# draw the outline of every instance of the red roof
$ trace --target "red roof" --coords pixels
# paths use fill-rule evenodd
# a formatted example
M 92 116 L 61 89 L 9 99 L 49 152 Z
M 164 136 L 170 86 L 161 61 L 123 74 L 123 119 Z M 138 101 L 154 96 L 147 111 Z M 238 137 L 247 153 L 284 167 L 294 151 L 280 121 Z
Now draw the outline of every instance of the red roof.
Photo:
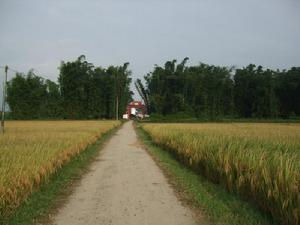
M 140 101 L 134 101 L 130 102 L 128 106 L 144 106 L 144 104 Z

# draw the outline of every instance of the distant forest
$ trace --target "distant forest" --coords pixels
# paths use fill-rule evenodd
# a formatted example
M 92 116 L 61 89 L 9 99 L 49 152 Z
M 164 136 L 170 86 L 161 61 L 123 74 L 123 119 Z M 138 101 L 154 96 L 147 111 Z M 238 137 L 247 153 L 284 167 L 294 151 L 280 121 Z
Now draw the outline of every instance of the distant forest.
M 186 66 L 187 57 L 181 63 L 177 64 L 176 60 L 166 62 L 163 67 L 155 65 L 154 70 L 144 77 L 144 82 L 139 79 L 135 81 L 135 85 L 147 106 L 149 112 L 165 116 L 177 114 L 185 116 L 210 119 L 223 118 L 288 118 L 300 116 L 300 67 L 293 67 L 288 70 L 276 71 L 251 64 L 244 68 L 239 69 L 209 65 L 202 63 L 195 66 Z
M 226 118 L 292 118 L 300 116 L 300 67 L 293 67 L 288 70 L 272 70 L 251 64 L 241 69 L 223 67 L 201 63 L 195 66 L 186 66 L 187 58 L 178 64 L 176 60 L 168 61 L 162 66 L 155 65 L 154 69 L 144 77 L 144 80 L 136 79 L 135 86 L 146 105 L 149 114 L 162 116 L 177 115 L 207 119 Z M 8 82 L 7 99 L 10 109 L 10 117 L 16 119 L 82 119 L 115 118 L 117 106 L 119 115 L 123 114 L 127 105 L 132 99 L 133 93 L 130 89 L 131 77 L 131 71 L 127 69 L 129 63 L 119 66 L 111 66 L 107 68 L 97 67 L 86 61 L 85 56 L 80 56 L 74 61 L 60 63 L 58 83 L 38 77 L 31 69 L 26 75 L 17 73 L 15 77 Z
M 60 72 L 59 74 L 58 83 L 44 79 L 34 74 L 32 70 L 26 75 L 17 73 L 15 77 L 8 82 L 7 93 L 7 99 L 10 109 L 10 117 L 16 119 L 46 119 L 51 118 L 56 119 L 60 118 L 69 119 L 83 119 L 116 118 L 116 107 L 118 107 L 119 115 L 122 115 L 125 107 L 132 98 L 133 93 L 130 91 L 131 73 L 128 69 L 128 62 L 121 66 L 109 66 L 108 68 L 96 67 L 85 60 L 85 56 L 80 56 L 75 61 L 69 62 L 62 62 L 59 68 Z

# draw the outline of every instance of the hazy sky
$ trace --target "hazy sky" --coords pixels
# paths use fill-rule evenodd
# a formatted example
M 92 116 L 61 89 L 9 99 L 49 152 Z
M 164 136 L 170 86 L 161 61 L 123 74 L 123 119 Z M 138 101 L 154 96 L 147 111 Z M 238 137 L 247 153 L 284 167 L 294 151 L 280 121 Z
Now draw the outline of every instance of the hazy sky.
M 57 81 L 59 62 L 76 59 L 81 54 L 86 55 L 88 61 L 105 67 L 109 65 L 120 65 L 128 61 L 133 74 L 133 78 L 141 77 L 151 70 L 155 64 L 161 65 L 167 60 L 176 59 L 180 61 L 187 55 L 190 59 L 189 64 L 196 64 L 201 61 L 210 64 L 242 67 L 250 63 L 260 64 L 267 67 L 284 69 L 293 66 L 300 66 L 300 0 L 106 0 L 81 0 L 0 0 L 0 66 L 6 65 L 23 72 L 27 72 L 30 68 L 34 68 L 38 75 Z M 1 68 L 0 76 L 4 75 Z

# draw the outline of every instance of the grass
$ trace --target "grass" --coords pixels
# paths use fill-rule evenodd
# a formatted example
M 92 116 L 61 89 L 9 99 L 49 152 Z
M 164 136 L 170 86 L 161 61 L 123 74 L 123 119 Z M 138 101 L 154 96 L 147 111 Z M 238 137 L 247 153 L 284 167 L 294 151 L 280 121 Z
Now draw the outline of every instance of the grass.
M 119 122 L 109 121 L 61 121 L 27 122 L 21 121 L 8 123 L 8 128 L 6 134 L 0 137 L 1 148 L 0 163 L 0 198 L 1 202 L 0 209 L 1 214 L 0 219 L 0 224 L 9 221 L 13 224 L 18 224 L 22 221 L 27 221 L 26 216 L 33 218 L 46 208 L 50 200 L 55 196 L 57 192 L 77 170 L 73 174 L 72 169 L 82 166 L 96 149 L 92 147 L 95 142 L 97 146 L 102 142 L 97 141 L 110 130 L 118 126 Z M 30 210 L 31 204 L 35 210 Z
M 257 204 L 273 216 L 279 223 L 294 224 L 298 224 L 299 196 L 299 164 L 297 167 L 297 162 L 299 162 L 299 154 L 300 134 L 298 125 L 288 126 L 289 125 L 255 124 L 143 124 L 143 128 L 150 134 L 153 141 L 168 150 L 178 159 L 197 173 L 221 186 L 225 187 L 230 192 L 240 195 L 243 199 L 247 199 Z M 184 183 L 194 182 L 196 178 L 189 177 Z M 242 206 L 236 208 L 235 213 L 240 213 Z M 195 191 L 194 195 L 201 191 L 194 186 Z M 260 224 L 253 221 L 247 224 Z M 235 222 L 235 224 L 243 224 L 244 223 Z M 208 214 L 214 214 L 214 211 Z

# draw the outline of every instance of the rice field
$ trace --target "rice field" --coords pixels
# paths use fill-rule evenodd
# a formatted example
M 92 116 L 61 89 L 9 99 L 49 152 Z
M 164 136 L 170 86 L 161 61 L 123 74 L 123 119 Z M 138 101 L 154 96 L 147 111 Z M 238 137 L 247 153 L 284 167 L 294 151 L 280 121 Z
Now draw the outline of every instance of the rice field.
M 8 121 L 6 124 L 6 131 L 4 135 L 0 134 L 0 218 L 5 217 L 12 213 L 29 194 L 34 190 L 38 188 L 42 182 L 47 182 L 49 176 L 57 171 L 60 167 L 82 151 L 89 145 L 93 143 L 106 132 L 120 124 L 116 121 Z
M 220 124 L 215 123 L 193 124 L 156 124 L 143 124 L 143 129 L 151 136 L 152 140 L 174 154 L 178 159 L 212 181 L 226 187 L 228 191 L 235 193 L 252 202 L 259 205 L 262 209 L 270 213 L 273 218 L 281 224 L 300 224 L 300 124 L 268 124 L 242 123 Z

